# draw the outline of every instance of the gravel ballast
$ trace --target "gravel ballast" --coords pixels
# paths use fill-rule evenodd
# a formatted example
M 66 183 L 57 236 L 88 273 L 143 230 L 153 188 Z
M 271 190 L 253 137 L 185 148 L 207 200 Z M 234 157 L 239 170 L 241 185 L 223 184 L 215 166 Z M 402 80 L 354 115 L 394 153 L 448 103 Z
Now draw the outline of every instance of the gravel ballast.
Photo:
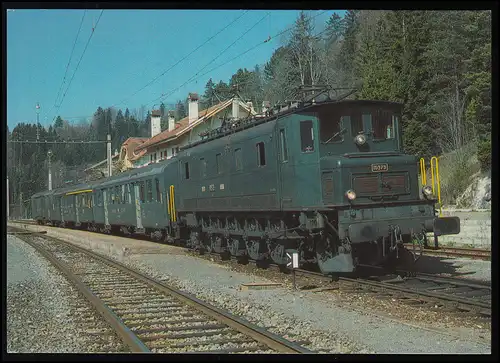
M 240 284 L 256 282 L 267 283 L 266 279 L 239 273 L 214 263 L 189 256 L 149 255 L 133 255 L 121 258 L 123 262 L 132 265 L 157 278 L 161 278 L 206 301 L 240 315 L 252 322 L 261 325 L 278 334 L 297 340 L 308 340 L 313 344 L 306 346 L 310 349 L 326 353 L 490 353 L 491 349 L 488 342 L 478 342 L 472 329 L 463 329 L 452 336 L 444 332 L 440 332 L 400 323 L 384 317 L 362 314 L 358 311 L 351 311 L 336 305 L 333 295 L 324 295 L 330 299 L 318 299 L 311 293 L 280 288 L 268 290 L 240 290 Z
M 118 338 L 91 306 L 63 276 L 44 258 L 37 253 L 32 247 L 10 234 L 7 238 L 7 353 L 80 353 L 103 352 L 118 352 L 123 351 L 124 347 Z
M 389 307 L 387 314 L 380 315 L 361 310 L 347 308 L 343 296 L 326 293 L 313 293 L 305 291 L 293 291 L 285 287 L 268 290 L 258 290 L 240 291 L 240 284 L 255 282 L 271 282 L 263 278 L 251 274 L 236 272 L 227 267 L 202 259 L 174 252 L 180 250 L 173 247 L 170 252 L 163 254 L 140 254 L 139 246 L 147 246 L 150 242 L 107 236 L 106 240 L 99 234 L 88 233 L 87 240 L 92 240 L 92 246 L 71 235 L 74 231 L 57 230 L 60 238 L 67 234 L 71 242 L 107 255 L 149 274 L 153 277 L 175 285 L 201 299 L 240 315 L 250 321 L 267 328 L 271 331 L 297 341 L 305 340 L 312 342 L 306 348 L 327 353 L 490 353 L 491 349 L 490 337 L 485 335 L 484 331 L 467 328 L 453 329 L 453 333 L 445 329 L 428 329 L 398 321 L 390 318 L 391 313 Z M 127 251 L 106 246 L 112 238 L 117 248 L 126 239 Z M 42 227 L 50 232 L 52 228 Z

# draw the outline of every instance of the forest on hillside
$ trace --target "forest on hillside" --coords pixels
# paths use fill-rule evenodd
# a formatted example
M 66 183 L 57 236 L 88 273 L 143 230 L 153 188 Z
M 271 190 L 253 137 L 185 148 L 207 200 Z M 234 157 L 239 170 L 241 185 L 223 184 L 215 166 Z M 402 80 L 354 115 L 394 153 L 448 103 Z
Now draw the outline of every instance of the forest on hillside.
M 200 110 L 233 96 L 237 92 L 245 101 L 250 100 L 258 112 L 264 99 L 274 104 L 297 97 L 297 88 L 302 85 L 326 85 L 336 88 L 356 87 L 358 91 L 352 98 L 395 101 L 404 103 L 403 125 L 404 151 L 422 158 L 468 149 L 474 151 L 483 169 L 489 169 L 491 161 L 491 11 L 348 10 L 343 18 L 334 13 L 325 23 L 318 22 L 315 12 L 302 11 L 290 30 L 278 39 L 279 45 L 268 61 L 251 69 L 237 69 L 228 81 L 209 79 L 201 96 Z M 11 200 L 18 201 L 21 191 L 26 199 L 34 193 L 47 188 L 47 152 L 49 148 L 53 151 L 52 164 L 54 188 L 82 178 L 82 169 L 106 158 L 105 144 L 45 145 L 9 143 L 7 163 Z M 8 140 L 36 140 L 37 128 L 41 140 L 105 140 L 107 132 L 111 128 L 113 153 L 127 137 L 149 137 L 150 111 L 143 106 L 138 109 L 115 109 L 103 105 L 95 111 L 91 121 L 67 122 L 60 116 L 47 128 L 35 124 L 21 123 L 8 133 Z M 176 121 L 186 116 L 187 104 L 185 98 L 174 105 L 161 104 L 162 130 L 167 127 L 167 111 L 174 109 Z

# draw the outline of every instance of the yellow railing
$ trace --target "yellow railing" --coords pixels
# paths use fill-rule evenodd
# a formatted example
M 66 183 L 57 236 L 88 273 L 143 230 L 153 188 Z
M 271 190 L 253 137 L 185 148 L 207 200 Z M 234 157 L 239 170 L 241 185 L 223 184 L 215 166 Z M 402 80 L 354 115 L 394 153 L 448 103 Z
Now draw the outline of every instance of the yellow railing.
M 442 216 L 441 193 L 440 187 L 439 166 L 439 157 L 433 156 L 430 160 L 431 184 L 432 191 L 433 195 L 437 197 L 439 205 L 440 216 Z M 420 162 L 420 170 L 422 185 L 423 186 L 427 185 L 427 176 L 426 172 L 425 159 L 421 157 Z
M 169 208 L 170 218 L 172 222 L 176 222 L 176 217 L 175 202 L 174 185 L 172 185 L 171 184 L 170 189 Z

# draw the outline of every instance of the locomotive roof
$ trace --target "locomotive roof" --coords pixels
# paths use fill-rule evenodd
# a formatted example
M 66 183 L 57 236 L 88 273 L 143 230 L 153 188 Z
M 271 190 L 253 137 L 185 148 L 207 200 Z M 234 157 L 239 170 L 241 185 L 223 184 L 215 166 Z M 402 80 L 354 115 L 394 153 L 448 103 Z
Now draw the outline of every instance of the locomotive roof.
M 295 107 L 290 107 L 283 111 L 274 113 L 268 116 L 257 118 L 235 120 L 237 126 L 232 130 L 228 125 L 224 129 L 214 130 L 215 134 L 207 138 L 187 145 L 181 148 L 182 151 L 191 150 L 195 147 L 198 148 L 202 145 L 214 140 L 221 138 L 228 135 L 235 135 L 231 137 L 236 137 L 241 131 L 287 116 L 294 114 L 299 114 L 305 111 L 311 110 L 315 108 L 327 105 L 361 105 L 365 104 L 376 105 L 382 105 L 400 108 L 404 105 L 398 102 L 377 100 L 348 100 L 344 99 L 336 100 L 328 100 L 316 102 L 315 103 L 309 102 L 305 104 L 299 104 Z

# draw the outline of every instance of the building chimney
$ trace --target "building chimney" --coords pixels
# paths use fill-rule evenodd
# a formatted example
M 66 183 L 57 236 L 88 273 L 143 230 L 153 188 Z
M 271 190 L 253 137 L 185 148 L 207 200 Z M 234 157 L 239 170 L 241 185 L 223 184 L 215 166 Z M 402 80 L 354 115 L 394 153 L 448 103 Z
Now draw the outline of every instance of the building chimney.
M 174 130 L 175 128 L 175 120 L 174 116 L 173 111 L 169 111 L 168 114 L 168 131 L 170 132 Z
M 198 98 L 199 100 L 198 94 L 194 93 L 189 93 L 188 100 L 188 116 L 189 124 L 191 124 L 197 120 L 198 120 L 199 111 L 198 110 Z
M 264 114 L 268 111 L 270 110 L 270 101 L 263 101 L 262 104 L 262 113 Z
M 161 132 L 161 114 L 160 110 L 152 110 L 151 114 L 150 131 L 151 138 L 155 136 Z
M 251 114 L 254 114 L 255 112 L 254 108 L 253 107 L 253 102 L 249 101 L 247 102 L 246 103 L 247 107 L 251 110 Z
M 240 108 L 239 99 L 236 97 L 234 97 L 232 101 L 232 117 L 235 119 L 239 119 L 240 117 Z

